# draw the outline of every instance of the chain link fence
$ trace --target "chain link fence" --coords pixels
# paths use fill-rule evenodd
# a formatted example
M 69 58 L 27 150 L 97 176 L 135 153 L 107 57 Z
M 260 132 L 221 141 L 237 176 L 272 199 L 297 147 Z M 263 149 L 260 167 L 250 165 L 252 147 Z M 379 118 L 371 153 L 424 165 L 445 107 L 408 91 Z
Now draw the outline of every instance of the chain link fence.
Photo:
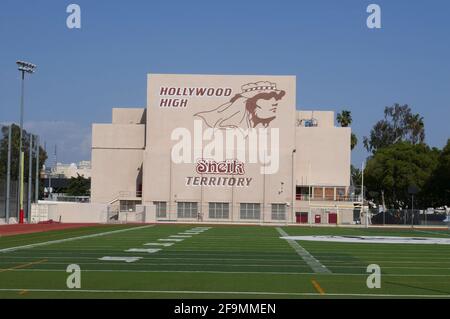
M 12 219 L 18 220 L 19 214 L 18 216 L 19 208 L 19 185 L 18 181 L 10 181 L 9 216 L 9 218 L 14 218 Z M 5 223 L 6 213 L 6 207 L 7 197 L 6 199 L 7 185 L 6 180 L 0 178 L 0 217 Z M 27 201 L 28 195 L 28 183 L 24 182 L 24 195 L 23 193 L 24 202 L 23 207 L 25 216 L 29 216 L 28 211 Z M 34 196 L 34 185 L 32 185 L 31 190 L 31 195 Z
M 17 125 L 8 126 L 0 125 L 0 223 L 17 222 L 19 218 L 19 174 L 20 156 L 19 152 L 20 130 Z M 36 141 L 31 142 L 31 135 L 23 131 L 23 152 L 24 156 L 23 169 L 23 207 L 26 220 L 30 216 L 28 204 L 29 187 L 28 183 L 29 175 L 31 176 L 31 192 L 30 193 L 31 202 L 35 202 L 36 162 Z M 7 200 L 8 183 L 7 184 L 8 170 L 8 152 L 10 156 L 9 174 L 10 178 L 9 189 L 9 200 Z M 32 144 L 31 157 L 30 161 L 30 145 Z M 7 201 L 9 205 L 9 210 L 7 214 L 7 207 Z M 8 215 L 10 220 L 6 220 Z M 31 175 L 30 174 L 30 166 L 31 168 Z
M 371 217 L 371 223 L 374 225 L 401 225 L 424 226 L 444 226 L 449 225 L 450 210 L 444 208 L 439 210 L 399 209 L 389 209 L 381 212 L 376 209 L 370 209 L 369 213 Z

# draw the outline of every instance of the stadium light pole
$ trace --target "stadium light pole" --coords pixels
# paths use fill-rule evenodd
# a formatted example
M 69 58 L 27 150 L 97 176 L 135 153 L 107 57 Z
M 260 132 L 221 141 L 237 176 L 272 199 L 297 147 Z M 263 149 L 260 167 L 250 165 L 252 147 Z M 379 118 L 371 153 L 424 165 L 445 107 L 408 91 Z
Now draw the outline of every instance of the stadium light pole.
M 16 62 L 18 69 L 21 73 L 21 88 L 20 111 L 20 128 L 19 151 L 19 188 L 20 192 L 19 201 L 19 223 L 23 223 L 24 216 L 23 203 L 23 169 L 22 165 L 23 161 L 23 156 L 24 156 L 22 148 L 23 129 L 24 103 L 24 86 L 25 72 L 30 74 L 34 73 L 37 66 L 34 64 L 27 62 L 18 60 Z

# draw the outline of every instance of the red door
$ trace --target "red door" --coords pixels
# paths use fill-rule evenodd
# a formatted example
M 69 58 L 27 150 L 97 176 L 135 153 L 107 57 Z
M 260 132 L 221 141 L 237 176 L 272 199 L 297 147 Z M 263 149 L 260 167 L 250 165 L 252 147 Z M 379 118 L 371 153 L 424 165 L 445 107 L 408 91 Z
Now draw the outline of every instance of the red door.
M 301 223 L 301 213 L 297 212 L 296 213 L 296 223 Z
M 321 222 L 321 215 L 315 215 L 315 222 L 316 224 L 320 224 Z
M 328 223 L 331 224 L 337 224 L 337 214 L 335 213 L 329 213 L 328 216 Z
M 306 212 L 302 212 L 301 215 L 301 223 L 305 224 L 308 223 L 308 213 Z

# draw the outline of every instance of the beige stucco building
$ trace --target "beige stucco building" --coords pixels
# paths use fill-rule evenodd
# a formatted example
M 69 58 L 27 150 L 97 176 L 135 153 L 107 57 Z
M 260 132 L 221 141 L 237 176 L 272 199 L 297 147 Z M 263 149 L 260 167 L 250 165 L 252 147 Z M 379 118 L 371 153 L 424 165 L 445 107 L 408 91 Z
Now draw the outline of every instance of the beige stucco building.
M 147 105 L 142 108 L 113 108 L 111 124 L 92 124 L 92 175 L 91 202 L 117 206 L 119 211 L 134 211 L 137 207 L 144 210 L 148 220 L 259 223 L 354 223 L 354 200 L 350 188 L 350 128 L 335 127 L 333 111 L 309 111 L 296 109 L 296 80 L 294 76 L 194 75 L 148 74 Z

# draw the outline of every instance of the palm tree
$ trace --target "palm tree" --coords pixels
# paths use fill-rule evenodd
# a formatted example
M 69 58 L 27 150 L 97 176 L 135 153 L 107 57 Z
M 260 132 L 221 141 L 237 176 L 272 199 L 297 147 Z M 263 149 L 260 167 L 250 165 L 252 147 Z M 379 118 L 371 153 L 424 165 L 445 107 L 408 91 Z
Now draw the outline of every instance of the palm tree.
M 351 112 L 347 110 L 343 110 L 342 112 L 337 114 L 337 121 L 341 126 L 342 127 L 347 127 L 352 123 L 352 119 Z
M 352 123 L 352 119 L 351 112 L 352 111 L 344 110 L 337 114 L 337 121 L 341 126 L 342 127 L 347 127 Z M 351 133 L 351 149 L 352 151 L 357 144 L 358 140 L 355 134 L 353 133 Z
M 411 143 L 414 144 L 423 143 L 425 138 L 425 134 L 423 117 L 422 117 L 418 114 L 414 114 L 408 118 L 408 122 L 409 128 L 411 133 L 410 134 Z

